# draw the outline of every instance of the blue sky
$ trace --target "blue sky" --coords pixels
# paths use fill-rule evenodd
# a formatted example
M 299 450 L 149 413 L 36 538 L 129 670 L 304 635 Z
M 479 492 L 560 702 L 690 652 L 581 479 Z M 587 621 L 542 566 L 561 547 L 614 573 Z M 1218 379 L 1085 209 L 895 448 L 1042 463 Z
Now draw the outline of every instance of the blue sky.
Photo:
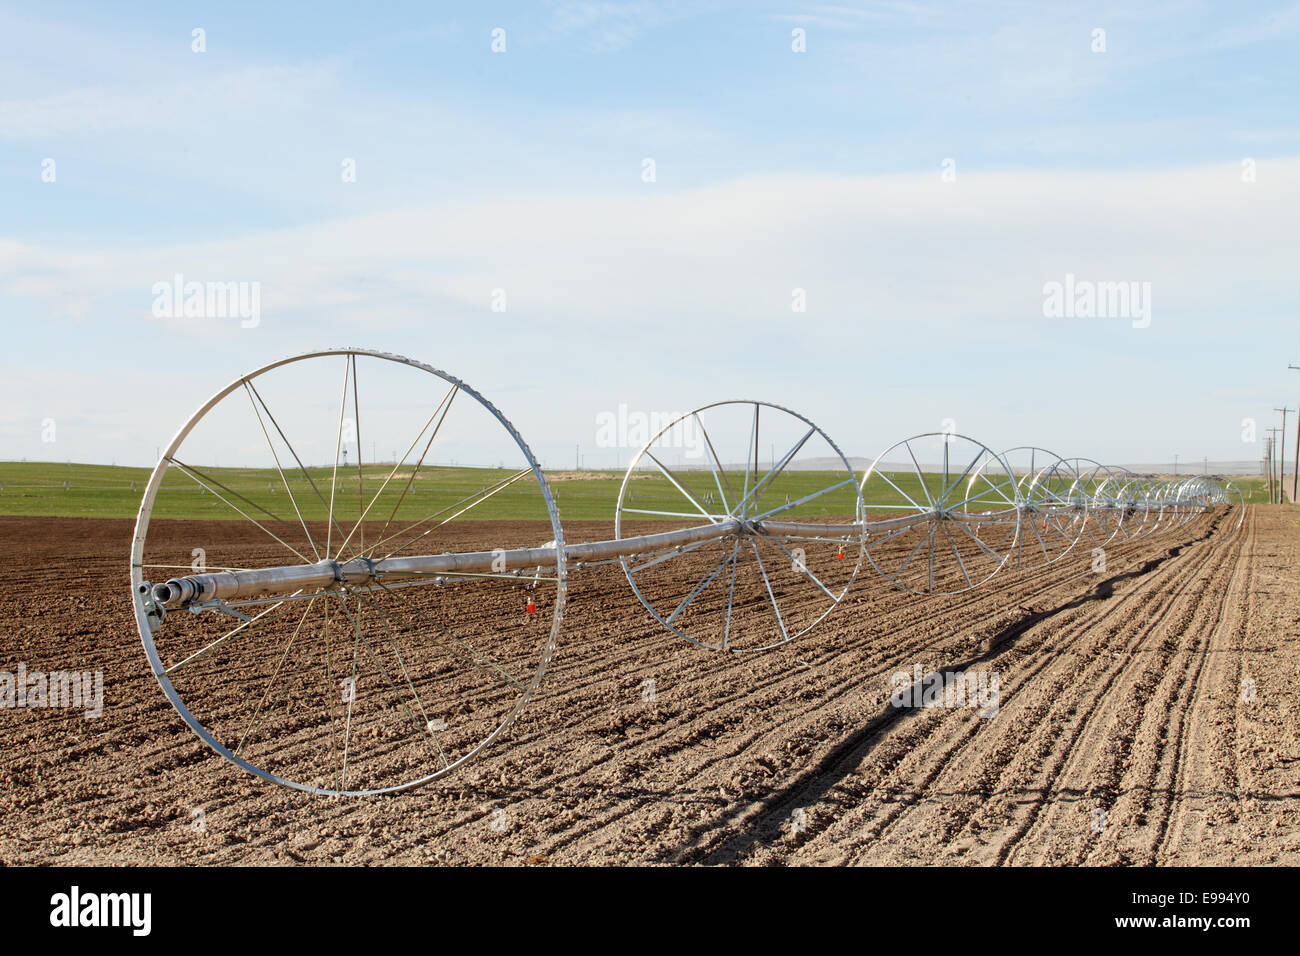
M 87 3 L 0 7 L 0 313 L 6 338 L 0 456 L 149 464 L 155 449 L 203 399 L 238 374 L 297 350 L 349 343 L 409 354 L 468 379 L 512 417 L 545 462 L 565 465 L 610 408 L 682 409 L 733 396 L 772 400 L 808 413 L 850 454 L 866 456 L 945 420 L 995 447 L 1031 443 L 1114 462 L 1258 458 L 1263 446 L 1241 441 L 1241 419 L 1274 424 L 1273 407 L 1300 396 L 1300 333 L 1300 4 L 732 4 L 562 3 L 511 4 L 133 4 L 126 11 Z M 152 284 L 180 273 L 193 280 L 260 282 L 261 319 L 254 329 L 227 318 L 161 319 L 151 314 Z M 1086 280 L 1151 282 L 1151 326 L 1136 329 L 1125 318 L 1044 318 L 1042 285 L 1070 273 Z M 58 421 L 57 449 L 40 440 L 45 418 Z M 509 291 L 507 312 L 490 311 L 493 288 Z M 807 312 L 791 311 L 791 289 L 806 289 Z M 342 182 L 340 165 L 354 158 L 356 182 Z M 193 29 L 205 30 L 206 52 L 192 52 Z M 793 29 L 805 31 L 806 53 L 791 50 Z M 42 182 L 42 160 L 55 160 L 56 181 Z M 490 49 L 495 28 L 505 30 L 505 53 Z M 644 159 L 654 159 L 655 182 L 642 181 Z

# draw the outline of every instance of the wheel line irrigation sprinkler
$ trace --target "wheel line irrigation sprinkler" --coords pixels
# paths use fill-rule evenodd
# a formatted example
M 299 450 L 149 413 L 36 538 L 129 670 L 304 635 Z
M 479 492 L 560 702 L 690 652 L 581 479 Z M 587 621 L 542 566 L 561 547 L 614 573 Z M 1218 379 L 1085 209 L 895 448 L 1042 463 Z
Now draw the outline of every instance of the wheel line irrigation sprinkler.
M 558 643 L 570 572 L 616 562 L 650 616 L 675 635 L 705 648 L 735 652 L 765 651 L 807 633 L 841 604 L 865 562 L 894 588 L 921 595 L 959 594 L 985 584 L 1005 567 L 1042 569 L 1082 545 L 1094 548 L 1182 528 L 1241 492 L 1213 477 L 1158 479 L 1026 446 L 999 453 L 969 437 L 943 432 L 913 436 L 884 450 L 860 478 L 836 444 L 812 420 L 781 406 L 751 400 L 714 403 L 673 419 L 634 455 L 619 489 L 612 539 L 567 543 L 549 481 L 522 437 L 496 407 L 464 382 L 425 364 L 387 353 L 348 348 L 309 352 L 274 362 L 237 379 L 203 405 L 168 443 L 144 490 L 131 551 L 131 586 L 137 624 L 152 671 L 175 709 L 210 748 L 251 773 L 280 784 L 320 794 L 374 795 L 413 787 L 460 768 L 506 731 L 536 692 Z M 279 561 L 154 575 L 183 565 L 149 535 L 159 497 L 177 494 L 177 482 L 238 513 L 241 530 L 278 545 Z M 444 427 L 457 399 L 477 416 L 474 435 L 491 429 L 523 466 L 394 534 L 387 533 L 404 503 L 418 504 L 426 490 L 415 482 Z M 358 360 L 383 366 L 386 378 L 402 367 L 436 388 L 413 421 L 425 422 L 409 449 L 368 497 L 362 460 Z M 209 418 L 225 421 L 227 399 L 247 402 L 254 438 L 270 451 L 278 480 L 264 484 L 292 506 L 293 516 L 278 516 L 199 464 Z M 274 375 L 326 372 L 335 381 L 342 370 L 342 396 L 329 414 L 336 435 L 322 446 L 334 461 L 314 477 L 265 396 Z M 495 496 L 531 487 L 552 539 L 542 546 L 429 551 L 426 538 L 459 518 L 464 530 Z M 686 428 L 696 436 L 706 466 L 685 470 L 664 462 L 663 443 Z M 232 678 L 250 685 L 242 707 L 224 704 L 220 688 Z M 776 432 L 791 439 L 760 464 L 760 437 Z M 355 523 L 340 518 L 352 479 L 358 484 Z M 324 538 L 303 512 L 316 505 L 326 514 Z M 357 452 L 351 465 L 342 465 L 346 421 Z M 510 591 L 501 599 L 499 587 L 527 591 L 522 622 Z M 744 466 L 724 456 L 744 436 Z M 549 630 L 533 626 L 545 605 L 552 611 Z M 267 654 L 264 667 L 247 643 L 251 634 Z M 241 546 L 233 532 L 218 548 L 231 553 Z M 368 525 L 386 518 L 382 532 L 366 540 Z M 650 520 L 675 525 L 664 531 L 644 530 Z M 455 603 L 459 587 L 475 606 Z

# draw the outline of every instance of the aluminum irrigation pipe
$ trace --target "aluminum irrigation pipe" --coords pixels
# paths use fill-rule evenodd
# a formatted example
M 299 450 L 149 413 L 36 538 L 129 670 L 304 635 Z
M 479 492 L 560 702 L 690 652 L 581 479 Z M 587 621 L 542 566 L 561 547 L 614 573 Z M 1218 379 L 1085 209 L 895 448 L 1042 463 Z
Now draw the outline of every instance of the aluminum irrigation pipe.
M 150 593 L 156 606 L 173 610 L 214 600 L 298 594 L 308 589 L 318 591 L 345 584 L 354 588 L 382 580 L 400 580 L 431 575 L 466 575 L 517 572 L 542 566 L 555 559 L 554 547 L 531 548 L 402 556 L 373 560 L 361 557 L 345 562 L 326 560 L 314 563 L 196 574 L 173 578 L 153 586 Z M 745 534 L 770 534 L 796 538 L 850 537 L 912 527 L 937 519 L 976 524 L 1019 520 L 1020 513 L 1031 509 L 1026 506 L 994 512 L 937 511 L 888 519 L 838 524 L 762 521 L 749 522 L 735 519 L 647 535 L 564 545 L 565 562 L 589 562 L 657 553 L 691 544 Z M 1060 508 L 1033 507 L 1035 514 L 1075 514 L 1141 509 L 1141 503 L 1106 503 L 1095 505 L 1083 501 Z M 1161 504 L 1178 510 L 1205 507 L 1204 498 L 1190 497 Z
M 324 589 L 340 583 L 355 587 L 381 580 L 420 577 L 431 574 L 481 574 L 515 572 L 555 561 L 554 547 L 534 548 L 403 556 L 375 560 L 360 558 L 341 563 L 330 559 L 312 564 L 279 566 L 260 569 L 197 574 L 171 579 L 152 588 L 153 600 L 169 610 L 214 599 L 295 594 L 305 589 Z M 743 522 L 733 519 L 705 525 L 624 539 L 564 545 L 566 561 L 593 561 L 632 556 L 725 537 L 739 531 Z

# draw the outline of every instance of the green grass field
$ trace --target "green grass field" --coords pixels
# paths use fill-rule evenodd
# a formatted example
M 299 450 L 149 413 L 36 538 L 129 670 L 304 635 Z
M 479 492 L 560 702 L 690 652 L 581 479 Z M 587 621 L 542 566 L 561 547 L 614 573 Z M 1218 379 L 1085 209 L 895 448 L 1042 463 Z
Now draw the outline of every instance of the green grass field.
M 1246 503 L 1264 504 L 1268 503 L 1268 493 L 1266 480 L 1260 478 L 1247 478 L 1243 479 L 1234 479 L 1234 486 L 1241 492 Z
M 134 518 L 149 474 L 149 469 L 95 465 L 30 462 L 0 462 L 0 515 Z M 503 469 L 427 466 L 421 469 L 403 497 L 410 466 L 402 467 L 367 516 L 385 521 L 398 503 L 396 518 L 415 520 L 478 495 L 515 473 Z M 549 477 L 552 491 L 563 518 L 573 520 L 612 520 L 623 474 L 611 472 L 560 472 Z M 237 494 L 277 514 L 292 516 L 292 508 L 275 469 L 202 469 L 202 477 L 218 492 L 258 517 L 258 512 Z M 243 520 L 230 506 L 175 468 L 165 478 L 153 514 L 161 518 L 206 518 Z M 544 517 L 535 483 L 527 475 L 473 508 L 472 517 L 488 520 L 513 520 Z M 367 465 L 359 477 L 355 466 L 341 471 L 335 492 L 335 514 L 341 519 L 356 519 L 362 511 L 362 483 L 367 503 L 392 470 L 392 465 Z M 332 474 L 330 468 L 309 468 L 310 482 L 299 472 L 288 475 L 290 488 L 305 520 L 322 520 L 327 516 Z M 785 472 L 762 503 L 765 509 L 813 493 L 836 480 L 826 472 Z M 682 510 L 683 498 L 656 473 L 633 483 L 633 506 L 650 510 Z M 844 487 L 804 506 L 802 514 L 842 515 L 853 511 L 853 489 Z M 709 471 L 688 471 L 677 476 L 700 499 L 716 487 Z M 904 503 L 903 497 L 882 482 L 869 487 L 867 505 L 879 507 Z M 1235 480 L 1249 502 L 1264 503 L 1268 497 L 1263 479 L 1249 478 Z M 925 500 L 915 473 L 889 473 L 902 492 L 918 501 Z M 926 484 L 936 492 L 940 476 L 926 475 Z M 743 486 L 744 474 L 728 475 L 735 488 Z M 996 499 L 983 502 L 974 509 L 991 507 Z
M 149 475 L 149 469 L 91 465 L 0 462 L 0 515 L 135 518 Z M 243 520 L 217 493 L 255 517 L 263 517 L 250 502 L 292 519 L 294 512 L 279 474 L 273 469 L 199 468 L 200 475 L 213 491 L 206 491 L 193 478 L 173 468 L 163 480 L 153 513 L 158 518 L 206 518 Z M 369 506 L 368 518 L 383 521 L 395 512 L 396 519 L 416 520 L 473 498 L 518 473 L 507 469 L 424 466 L 406 489 L 410 466 L 403 466 L 386 486 L 378 502 Z M 612 520 L 624 473 L 584 472 L 576 479 L 563 472 L 548 478 L 558 508 L 566 520 Z M 468 517 L 486 520 L 514 520 L 546 517 L 536 483 L 526 475 L 475 506 Z M 359 476 L 356 466 L 340 471 L 334 493 L 336 518 L 354 521 L 393 470 L 391 465 L 367 465 Z M 306 521 L 326 519 L 333 474 L 331 468 L 307 468 L 310 483 L 301 471 L 286 474 L 295 501 Z M 634 505 L 649 510 L 682 510 L 685 500 L 657 475 L 634 483 Z M 818 490 L 834 480 L 820 472 L 793 472 L 782 476 L 778 492 L 796 498 Z M 848 486 L 809 505 L 806 514 L 841 514 L 853 511 L 853 492 Z M 684 472 L 680 477 L 685 486 L 701 497 L 715 486 L 710 472 Z M 744 474 L 729 475 L 736 488 L 742 487 Z M 662 516 L 643 515 L 647 521 Z

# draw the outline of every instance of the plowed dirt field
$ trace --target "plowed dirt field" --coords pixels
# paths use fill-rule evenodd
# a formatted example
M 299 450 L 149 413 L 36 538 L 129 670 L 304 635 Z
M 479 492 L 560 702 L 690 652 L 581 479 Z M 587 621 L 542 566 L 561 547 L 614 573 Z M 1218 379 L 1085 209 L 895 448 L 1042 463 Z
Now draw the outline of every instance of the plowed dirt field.
M 1219 512 L 1182 532 L 1107 547 L 1104 573 L 1081 551 L 1042 571 L 1004 571 L 980 589 L 956 597 L 924 598 L 891 590 L 865 566 L 845 603 L 810 633 L 776 650 L 745 656 L 706 651 L 669 635 L 637 603 L 617 565 L 574 573 L 561 643 L 540 692 L 505 736 L 461 771 L 413 791 L 372 799 L 318 797 L 265 784 L 212 753 L 182 722 L 150 675 L 131 612 L 127 573 L 131 521 L 0 518 L 2 670 L 103 672 L 103 715 L 65 708 L 0 709 L 0 861 L 9 864 L 271 863 L 632 864 L 1300 864 L 1300 533 L 1291 508 L 1252 506 Z M 894 706 L 896 674 L 914 675 L 924 673 L 982 675 L 997 697 L 989 706 Z M 606 524 L 574 523 L 564 528 L 570 542 L 609 536 Z M 193 538 L 192 522 L 175 533 Z

